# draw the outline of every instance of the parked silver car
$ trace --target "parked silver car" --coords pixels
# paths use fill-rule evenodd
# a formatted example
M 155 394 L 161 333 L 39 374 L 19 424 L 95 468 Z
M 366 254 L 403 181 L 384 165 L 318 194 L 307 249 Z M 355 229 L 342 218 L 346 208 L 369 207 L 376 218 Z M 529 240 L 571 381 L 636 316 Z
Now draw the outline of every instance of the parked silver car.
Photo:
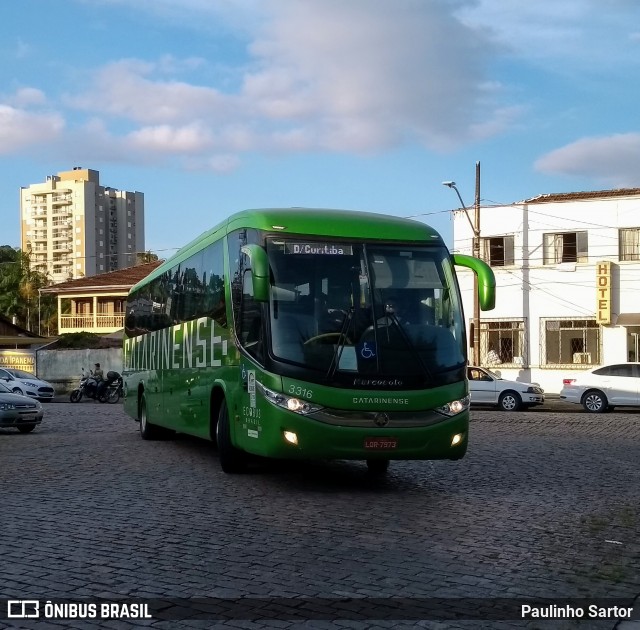
M 32 373 L 17 369 L 11 368 L 0 368 L 0 382 L 4 384 L 8 389 L 15 393 L 25 395 L 41 401 L 53 400 L 55 393 L 54 387 L 50 383 L 38 378 Z
M 22 433 L 30 433 L 36 426 L 42 422 L 43 416 L 43 408 L 40 402 L 24 395 L 14 393 L 0 382 L 0 428 L 16 428 Z
M 490 370 L 481 367 L 469 366 L 467 370 L 471 405 L 494 405 L 505 411 L 515 411 L 544 403 L 544 391 L 538 384 L 516 381 L 505 380 Z

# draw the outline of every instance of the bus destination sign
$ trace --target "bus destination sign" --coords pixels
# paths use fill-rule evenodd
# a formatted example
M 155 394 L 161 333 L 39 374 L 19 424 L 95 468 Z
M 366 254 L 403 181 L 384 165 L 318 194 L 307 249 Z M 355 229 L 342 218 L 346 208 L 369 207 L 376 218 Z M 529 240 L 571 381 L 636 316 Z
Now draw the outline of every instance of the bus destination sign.
M 285 244 L 285 254 L 320 255 L 353 255 L 353 248 L 351 245 L 331 243 L 309 242 L 297 242 L 287 241 Z

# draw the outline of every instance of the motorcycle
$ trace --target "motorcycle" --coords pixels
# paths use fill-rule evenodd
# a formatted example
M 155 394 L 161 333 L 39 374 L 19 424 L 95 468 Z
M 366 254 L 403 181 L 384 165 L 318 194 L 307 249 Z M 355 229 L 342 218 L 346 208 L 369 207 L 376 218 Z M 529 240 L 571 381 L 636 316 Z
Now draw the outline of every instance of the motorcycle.
M 98 389 L 98 400 L 103 403 L 106 402 L 112 404 L 118 402 L 123 393 L 123 381 L 122 376 L 118 373 L 110 370 L 107 374 L 107 378 L 106 382 L 101 383 Z
M 74 403 L 79 402 L 84 397 L 96 399 L 98 387 L 98 381 L 93 376 L 93 372 L 91 369 L 87 375 L 83 367 L 80 383 L 77 388 L 72 391 L 70 395 L 70 401 Z

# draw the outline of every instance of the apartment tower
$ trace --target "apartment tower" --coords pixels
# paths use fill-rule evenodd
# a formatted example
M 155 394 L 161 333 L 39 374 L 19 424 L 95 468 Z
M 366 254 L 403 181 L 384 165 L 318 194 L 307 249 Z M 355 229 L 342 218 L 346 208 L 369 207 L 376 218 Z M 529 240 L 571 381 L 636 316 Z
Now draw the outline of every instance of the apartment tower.
M 133 266 L 136 261 L 136 252 L 144 252 L 144 195 L 140 192 L 123 191 L 100 185 L 98 171 L 76 167 L 71 170 L 48 176 L 45 182 L 22 187 L 20 196 L 21 246 L 23 251 L 30 252 L 32 268 L 47 273 L 54 283 L 64 282 L 72 279 L 91 276 Z

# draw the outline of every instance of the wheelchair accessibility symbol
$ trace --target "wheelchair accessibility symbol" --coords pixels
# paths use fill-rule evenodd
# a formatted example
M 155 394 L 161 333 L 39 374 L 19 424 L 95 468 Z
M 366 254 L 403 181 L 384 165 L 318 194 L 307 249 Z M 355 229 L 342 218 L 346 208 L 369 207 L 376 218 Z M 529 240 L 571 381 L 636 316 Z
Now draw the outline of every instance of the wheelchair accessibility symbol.
M 376 352 L 375 343 L 364 342 L 361 347 L 359 351 L 360 355 L 363 359 L 370 359 L 375 358 Z

